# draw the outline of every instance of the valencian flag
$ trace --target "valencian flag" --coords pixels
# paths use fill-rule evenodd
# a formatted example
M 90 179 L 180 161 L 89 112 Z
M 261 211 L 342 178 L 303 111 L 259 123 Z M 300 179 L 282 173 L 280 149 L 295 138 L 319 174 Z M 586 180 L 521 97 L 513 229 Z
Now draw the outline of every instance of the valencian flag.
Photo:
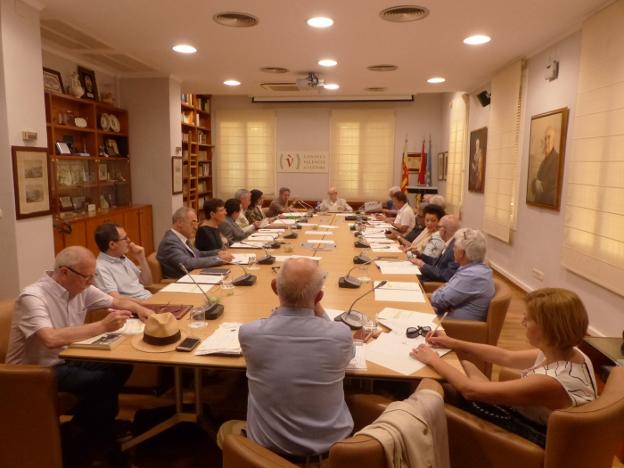
M 431 136 L 429 135 L 428 145 L 427 160 L 427 167 L 426 182 L 427 186 L 431 186 L 432 178 L 432 159 L 431 140 Z
M 407 162 L 407 150 L 408 140 L 406 135 L 403 152 L 402 159 L 401 179 L 400 188 L 403 193 L 407 192 L 407 187 L 409 183 L 409 170 Z
M 420 185 L 424 185 L 426 181 L 427 163 L 427 159 L 425 151 L 425 139 L 423 139 L 422 143 L 421 156 L 419 172 L 418 179 L 418 184 Z

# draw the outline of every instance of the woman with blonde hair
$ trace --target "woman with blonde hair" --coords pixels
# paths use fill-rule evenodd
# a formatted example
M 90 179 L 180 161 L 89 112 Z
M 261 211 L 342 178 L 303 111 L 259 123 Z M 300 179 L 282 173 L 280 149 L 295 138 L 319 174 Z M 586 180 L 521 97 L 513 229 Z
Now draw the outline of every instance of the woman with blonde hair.
M 585 335 L 588 325 L 588 315 L 579 297 L 572 291 L 556 288 L 546 288 L 530 292 L 525 298 L 526 312 L 522 321 L 528 341 L 534 349 L 515 351 L 506 350 L 499 347 L 454 339 L 443 334 L 431 335 L 427 337 L 428 344 L 464 352 L 497 365 L 522 370 L 520 379 L 498 382 L 491 381 L 470 362 L 463 361 L 465 375 L 445 362 L 426 344 L 412 350 L 411 356 L 432 367 L 464 397 L 459 405 L 464 409 L 543 446 L 545 442 L 546 424 L 550 413 L 554 410 L 585 404 L 597 398 L 594 373 L 591 360 L 576 347 Z

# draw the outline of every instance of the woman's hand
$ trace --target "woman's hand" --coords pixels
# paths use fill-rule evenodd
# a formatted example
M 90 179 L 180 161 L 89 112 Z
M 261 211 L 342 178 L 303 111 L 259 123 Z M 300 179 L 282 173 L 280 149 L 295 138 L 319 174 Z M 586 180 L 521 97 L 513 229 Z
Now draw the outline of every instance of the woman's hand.
M 421 344 L 416 348 L 413 349 L 410 354 L 411 357 L 425 364 L 429 365 L 435 361 L 441 359 L 435 351 L 431 349 L 431 347 L 425 344 Z
M 457 343 L 457 340 L 448 336 L 442 332 L 436 332 L 435 335 L 431 331 L 426 337 L 426 342 L 435 347 L 454 349 Z

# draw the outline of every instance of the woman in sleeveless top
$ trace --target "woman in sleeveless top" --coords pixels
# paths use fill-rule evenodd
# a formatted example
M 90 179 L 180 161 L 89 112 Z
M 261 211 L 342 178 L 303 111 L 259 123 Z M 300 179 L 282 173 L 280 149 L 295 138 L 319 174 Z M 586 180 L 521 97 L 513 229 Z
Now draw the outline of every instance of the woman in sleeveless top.
M 223 200 L 214 197 L 214 199 L 206 200 L 204 204 L 204 208 L 205 218 L 202 222 L 197 231 L 195 239 L 195 245 L 197 249 L 202 251 L 221 250 L 227 246 L 227 240 L 222 235 L 219 229 L 220 225 L 225 222 L 226 214 Z
M 591 361 L 576 346 L 582 341 L 588 326 L 588 317 L 583 304 L 575 293 L 564 289 L 547 288 L 528 293 L 525 299 L 526 311 L 522 323 L 526 330 L 527 339 L 534 349 L 519 351 L 510 351 L 494 346 L 458 340 L 442 334 L 427 337 L 427 341 L 432 345 L 469 353 L 477 358 L 502 366 L 522 370 L 521 377 L 512 381 L 492 382 L 470 362 L 462 361 L 466 375 L 445 363 L 431 347 L 422 345 L 412 351 L 411 356 L 432 367 L 463 396 L 462 408 L 543 446 L 548 417 L 552 411 L 588 403 L 597 397 L 595 377 Z
M 262 210 L 263 196 L 263 192 L 256 189 L 250 190 L 251 196 L 251 200 L 250 204 L 244 214 L 251 223 L 258 221 L 261 221 L 266 218 Z

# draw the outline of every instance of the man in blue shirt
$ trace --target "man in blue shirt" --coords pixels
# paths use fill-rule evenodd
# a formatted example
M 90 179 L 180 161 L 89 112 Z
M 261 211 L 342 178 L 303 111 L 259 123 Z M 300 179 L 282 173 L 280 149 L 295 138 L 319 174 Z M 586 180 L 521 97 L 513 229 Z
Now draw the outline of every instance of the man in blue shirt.
M 468 228 L 458 230 L 454 237 L 454 260 L 459 264 L 459 268 L 446 285 L 435 291 L 430 300 L 438 316 L 449 311 L 447 318 L 452 319 L 477 320 L 486 321 L 489 304 L 495 293 L 491 268 L 483 263 L 486 251 L 486 242 L 485 237 L 481 231 Z

